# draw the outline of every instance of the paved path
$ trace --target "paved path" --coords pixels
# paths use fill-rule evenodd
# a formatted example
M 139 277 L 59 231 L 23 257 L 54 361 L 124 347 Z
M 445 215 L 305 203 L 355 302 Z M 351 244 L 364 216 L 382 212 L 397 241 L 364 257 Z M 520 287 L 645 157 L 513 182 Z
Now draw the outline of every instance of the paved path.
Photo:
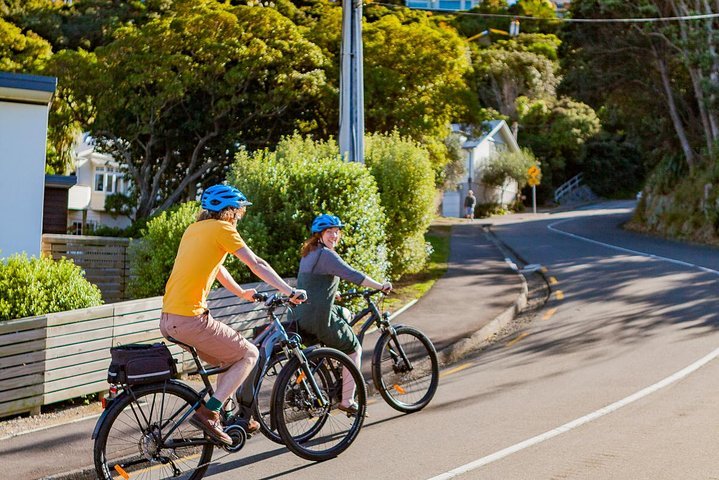
M 438 350 L 448 350 L 460 341 L 471 337 L 514 305 L 523 290 L 521 278 L 508 266 L 499 250 L 485 235 L 479 222 L 456 225 L 452 231 L 448 271 L 423 298 L 399 317 L 396 322 L 412 325 L 425 332 L 435 344 Z M 90 437 L 96 418 L 18 436 L 0 441 L 0 455 L 3 467 L 3 475 L 14 480 L 34 480 L 40 478 L 94 478 L 94 476 L 68 475 L 64 473 L 81 470 L 92 465 L 92 450 L 93 442 Z M 364 341 L 365 359 L 369 361 L 376 336 L 370 335 Z M 368 374 L 368 364 L 363 369 Z

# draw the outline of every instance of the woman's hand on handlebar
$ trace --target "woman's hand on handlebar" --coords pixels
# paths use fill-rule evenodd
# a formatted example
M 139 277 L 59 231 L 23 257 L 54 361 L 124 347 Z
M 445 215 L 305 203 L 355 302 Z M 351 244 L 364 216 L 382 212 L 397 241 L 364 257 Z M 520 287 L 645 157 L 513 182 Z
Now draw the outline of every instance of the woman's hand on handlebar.
M 381 291 L 386 294 L 392 291 L 393 287 L 391 283 L 389 282 L 385 282 L 382 286 Z

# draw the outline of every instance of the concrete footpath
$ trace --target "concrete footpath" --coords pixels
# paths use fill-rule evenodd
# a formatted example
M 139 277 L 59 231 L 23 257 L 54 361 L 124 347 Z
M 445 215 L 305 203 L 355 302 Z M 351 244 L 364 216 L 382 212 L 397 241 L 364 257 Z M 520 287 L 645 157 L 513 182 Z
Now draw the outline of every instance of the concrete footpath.
M 442 363 L 451 363 L 480 346 L 512 318 L 525 305 L 527 288 L 522 277 L 507 264 L 500 250 L 484 232 L 479 222 L 456 225 L 452 230 L 449 265 L 446 275 L 436 282 L 432 289 L 414 305 L 398 316 L 394 322 L 411 325 L 425 332 L 432 340 L 440 354 Z M 16 480 L 90 478 L 79 475 L 81 471 L 93 467 L 93 443 L 91 436 L 97 417 L 2 439 L 0 443 L 0 456 L 4 477 Z M 375 338 L 371 334 L 364 342 L 364 360 L 370 361 Z M 363 370 L 369 380 L 367 364 L 363 364 Z

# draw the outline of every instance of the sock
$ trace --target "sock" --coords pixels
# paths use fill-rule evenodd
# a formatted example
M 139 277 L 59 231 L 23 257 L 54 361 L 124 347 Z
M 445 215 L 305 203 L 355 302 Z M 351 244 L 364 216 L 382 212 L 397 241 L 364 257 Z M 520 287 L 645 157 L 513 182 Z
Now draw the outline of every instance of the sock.
M 213 396 L 206 403 L 206 407 L 211 411 L 219 412 L 222 406 L 222 402 L 217 399 Z

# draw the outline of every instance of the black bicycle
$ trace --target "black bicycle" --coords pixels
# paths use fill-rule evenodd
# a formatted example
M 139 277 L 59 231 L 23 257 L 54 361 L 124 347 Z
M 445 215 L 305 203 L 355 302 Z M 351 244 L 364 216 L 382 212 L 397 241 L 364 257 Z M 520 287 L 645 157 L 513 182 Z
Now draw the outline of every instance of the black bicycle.
M 286 297 L 257 294 L 257 298 L 265 301 L 269 323 L 252 341 L 260 348 L 260 357 L 254 375 L 252 402 L 253 415 L 260 425 L 261 432 L 268 438 L 278 443 L 284 443 L 293 453 L 308 460 L 321 461 L 335 457 L 347 449 L 356 438 L 364 421 L 367 395 L 360 372 L 349 357 L 335 349 L 312 347 L 301 350 L 301 339 L 296 332 L 294 322 L 281 322 L 275 312 L 279 308 L 287 305 Z M 357 390 L 355 399 L 359 407 L 357 415 L 348 415 L 338 410 L 342 392 L 342 368 L 347 366 L 356 384 L 361 385 Z M 242 385 L 235 395 L 236 403 L 247 408 L 247 395 Z M 285 347 L 285 336 L 289 340 L 291 348 Z M 316 392 L 322 392 L 324 399 L 322 403 Z
M 372 377 L 374 385 L 384 400 L 396 410 L 407 413 L 419 411 L 431 401 L 437 390 L 439 382 L 439 368 L 436 350 L 431 341 L 424 333 L 414 327 L 403 325 L 392 326 L 389 312 L 382 313 L 371 297 L 383 291 L 370 289 L 359 291 L 353 289 L 340 295 L 342 299 L 362 297 L 366 300 L 367 306 L 353 317 L 350 324 L 357 332 L 357 325 L 361 325 L 357 334 L 359 341 L 363 341 L 365 335 L 371 327 L 376 327 L 381 333 L 375 345 L 372 363 Z
M 217 444 L 207 435 L 188 421 L 191 415 L 213 392 L 209 377 L 226 371 L 229 367 L 205 369 L 193 347 L 178 342 L 190 351 L 204 385 L 203 390 L 197 391 L 185 383 L 174 379 L 142 385 L 123 384 L 121 393 L 111 400 L 93 430 L 95 469 L 99 479 L 125 478 L 149 479 L 178 478 L 197 480 L 202 478 L 210 463 L 214 447 L 218 446 L 231 453 L 241 450 L 247 441 L 247 418 L 237 415 L 231 401 L 225 404 L 222 413 L 225 431 L 233 440 L 232 445 Z M 360 410 L 356 416 L 349 417 L 335 408 L 340 399 L 342 382 L 340 372 L 346 366 L 358 385 L 362 385 L 360 373 L 350 358 L 337 350 L 320 348 L 302 350 L 296 335 L 288 335 L 281 323 L 272 313 L 272 309 L 288 303 L 287 297 L 272 295 L 266 302 L 273 320 L 266 330 L 261 346 L 266 359 L 279 346 L 287 361 L 287 368 L 282 371 L 274 388 L 278 395 L 271 421 L 290 450 L 306 459 L 319 461 L 335 457 L 351 445 L 362 426 L 366 409 L 366 390 L 358 387 L 357 400 Z M 260 375 L 253 385 L 253 392 L 259 392 Z

